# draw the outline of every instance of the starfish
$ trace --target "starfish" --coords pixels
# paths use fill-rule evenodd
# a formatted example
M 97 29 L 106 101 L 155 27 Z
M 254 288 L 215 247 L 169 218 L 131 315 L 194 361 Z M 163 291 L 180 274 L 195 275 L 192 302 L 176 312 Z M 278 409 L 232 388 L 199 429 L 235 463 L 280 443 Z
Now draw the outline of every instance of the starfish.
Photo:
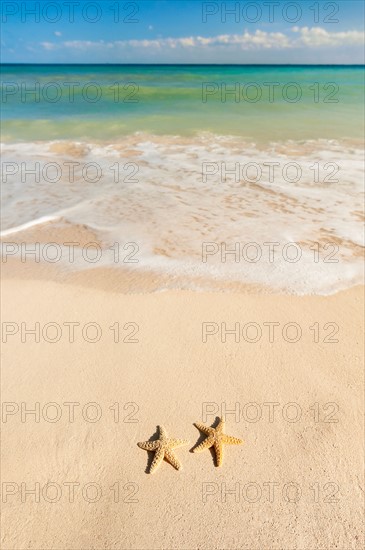
M 150 468 L 149 473 L 153 473 L 159 466 L 164 458 L 178 470 L 182 467 L 181 464 L 175 455 L 172 449 L 189 444 L 188 440 L 168 438 L 165 430 L 162 426 L 158 426 L 160 439 L 153 441 L 140 442 L 136 444 L 141 448 L 148 451 L 155 451 L 155 455 Z
M 227 435 L 223 433 L 224 424 L 224 420 L 219 419 L 219 423 L 216 428 L 206 426 L 200 423 L 194 423 L 197 428 L 208 436 L 203 442 L 194 449 L 194 452 L 199 452 L 214 446 L 215 451 L 216 455 L 216 464 L 218 467 L 222 465 L 223 459 L 223 444 L 228 444 L 239 445 L 243 443 L 243 440 Z

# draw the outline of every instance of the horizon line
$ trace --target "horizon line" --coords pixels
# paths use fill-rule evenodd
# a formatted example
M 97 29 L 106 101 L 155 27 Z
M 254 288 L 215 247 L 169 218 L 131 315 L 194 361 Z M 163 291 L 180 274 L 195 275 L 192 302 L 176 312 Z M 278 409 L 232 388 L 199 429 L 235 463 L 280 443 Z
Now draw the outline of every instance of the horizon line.
M 303 67 L 324 67 L 322 66 L 331 67 L 335 66 L 348 67 L 365 67 L 365 63 L 357 63 L 353 64 L 349 63 L 321 63 L 317 64 L 313 63 L 107 63 L 109 62 L 101 63 L 82 63 L 54 62 L 56 63 L 48 62 L 44 63 L 30 62 L 0 62 L 0 66 L 13 65 L 38 65 L 42 66 L 53 65 L 58 65 L 91 66 L 164 66 L 227 66 L 235 67 L 234 66 L 240 67 L 253 66 L 259 67 L 260 66 L 279 66 L 284 67 L 288 66 Z

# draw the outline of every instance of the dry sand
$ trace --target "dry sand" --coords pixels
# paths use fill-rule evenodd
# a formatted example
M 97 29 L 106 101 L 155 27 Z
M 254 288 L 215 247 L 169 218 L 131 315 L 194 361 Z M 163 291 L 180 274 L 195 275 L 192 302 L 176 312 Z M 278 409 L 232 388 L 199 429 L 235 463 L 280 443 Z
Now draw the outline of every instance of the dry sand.
M 18 330 L 2 346 L 2 490 L 3 496 L 2 549 L 86 549 L 227 549 L 363 549 L 362 511 L 364 494 L 363 473 L 363 422 L 364 400 L 362 290 L 360 286 L 328 297 L 179 291 L 127 294 L 106 281 L 103 289 L 97 269 L 84 272 L 81 278 L 62 280 L 54 268 L 38 266 L 36 270 L 15 260 L 3 265 L 2 330 Z M 245 439 L 242 447 L 226 447 L 223 466 L 216 469 L 210 450 L 197 455 L 189 451 L 203 438 L 192 423 L 198 421 L 211 425 L 226 407 L 226 433 Z M 175 451 L 184 466 L 179 472 L 165 461 L 152 476 L 145 471 L 152 458 L 136 444 L 153 436 L 161 423 L 171 436 L 190 440 L 190 445 Z M 303 334 L 296 342 L 287 342 L 282 333 L 286 323 L 298 323 Z M 237 342 L 232 334 L 222 341 L 221 323 L 231 330 L 238 322 L 246 337 Z M 202 323 L 219 332 L 202 341 Z M 263 333 L 255 344 L 253 324 L 246 334 L 247 323 L 256 323 Z M 24 330 L 39 324 L 39 342 Z M 269 322 L 277 322 L 273 341 L 269 342 Z M 69 323 L 75 322 L 74 342 L 69 342 Z M 114 342 L 115 324 L 119 322 L 120 342 Z M 287 327 L 286 339 L 294 339 L 294 328 Z M 24 411 L 39 407 L 39 418 Z M 315 328 L 319 327 L 319 342 L 315 342 Z M 100 339 L 92 344 L 95 334 L 98 327 Z M 338 324 L 338 334 L 330 336 Z

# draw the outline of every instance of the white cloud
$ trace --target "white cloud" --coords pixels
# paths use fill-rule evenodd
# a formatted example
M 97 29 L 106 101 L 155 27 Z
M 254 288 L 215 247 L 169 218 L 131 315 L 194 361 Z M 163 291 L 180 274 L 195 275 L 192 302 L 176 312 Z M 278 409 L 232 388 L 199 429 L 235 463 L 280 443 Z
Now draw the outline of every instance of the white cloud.
M 291 63 L 364 63 L 364 33 L 357 31 L 330 32 L 318 27 L 294 27 L 286 33 L 258 30 L 251 32 L 246 30 L 240 34 L 224 34 L 213 36 L 162 37 L 113 41 L 73 40 L 62 41 L 58 39 L 53 42 L 42 42 L 37 45 L 46 53 L 46 59 L 50 57 L 61 61 L 88 62 L 92 60 L 99 63 L 112 62 L 117 63 L 121 62 L 206 63 Z
M 55 31 L 54 34 L 55 36 L 60 37 L 62 36 L 62 33 L 59 31 Z
M 46 50 L 51 51 L 49 50 L 53 50 L 57 47 L 56 46 L 54 43 L 46 42 L 40 42 L 41 46 Z
M 305 27 L 301 28 L 293 26 L 292 31 L 301 35 L 297 41 L 297 44 L 312 47 L 329 46 L 364 45 L 364 32 L 360 31 L 329 32 L 322 28 L 318 27 L 309 28 Z
M 71 49 L 84 50 L 88 50 L 92 48 L 94 48 L 99 45 L 100 47 L 100 43 L 96 42 L 89 41 L 75 40 L 71 40 L 73 41 L 69 41 L 63 42 L 63 45 L 67 48 Z
M 212 37 L 193 36 L 177 38 L 167 38 L 121 41 L 117 41 L 113 43 L 116 47 L 124 48 L 130 46 L 136 48 L 174 48 L 180 47 L 185 48 L 216 46 L 238 46 L 242 49 L 263 48 L 269 48 L 273 47 L 280 48 L 285 48 L 290 46 L 290 42 L 288 37 L 281 33 L 268 33 L 264 31 L 257 30 L 253 35 L 247 32 L 241 35 L 236 34 L 228 35 L 220 35 Z
M 111 42 L 99 41 L 72 40 L 57 44 L 42 41 L 41 46 L 47 50 L 63 47 L 70 49 L 87 51 L 92 50 L 100 51 L 134 49 L 146 49 L 159 51 L 178 48 L 182 49 L 220 47 L 234 47 L 241 50 L 275 49 L 279 50 L 291 48 L 335 47 L 364 44 L 364 33 L 359 31 L 329 32 L 319 27 L 307 28 L 293 27 L 291 36 L 279 32 L 273 33 L 257 30 L 253 34 L 246 31 L 242 34 L 227 34 L 210 37 L 192 36 L 177 38 L 165 38 L 116 41 Z

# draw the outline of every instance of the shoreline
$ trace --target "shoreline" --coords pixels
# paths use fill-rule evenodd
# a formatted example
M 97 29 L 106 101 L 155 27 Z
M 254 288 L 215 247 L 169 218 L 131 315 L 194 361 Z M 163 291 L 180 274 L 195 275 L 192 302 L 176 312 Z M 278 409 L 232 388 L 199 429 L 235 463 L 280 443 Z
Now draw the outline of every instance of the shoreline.
M 357 292 L 365 288 L 364 284 L 358 283 L 326 293 L 299 294 L 258 284 L 235 281 L 230 282 L 196 277 L 188 280 L 182 276 L 174 276 L 151 270 L 131 270 L 121 267 L 104 267 L 76 270 L 72 271 L 44 263 L 30 265 L 22 262 L 18 259 L 11 258 L 6 263 L 1 265 L 1 280 L 8 280 L 44 280 L 67 285 L 93 288 L 106 291 L 128 295 L 147 295 L 151 293 L 178 292 L 214 294 L 233 295 L 238 294 L 304 298 L 311 297 L 326 298 L 353 291 Z
M 326 295 L 364 282 L 363 261 L 361 178 L 364 154 L 349 143 L 346 147 L 332 139 L 330 143 L 307 142 L 280 144 L 267 149 L 245 144 L 239 138 L 204 136 L 195 143 L 189 139 L 160 137 L 152 140 L 141 134 L 104 147 L 67 140 L 25 148 L 6 147 L 3 219 L 3 241 L 17 243 L 57 243 L 59 250 L 54 251 L 66 269 L 74 270 L 122 267 L 128 277 L 151 277 L 175 281 L 175 287 L 213 289 L 249 286 L 275 292 Z M 68 261 L 69 243 L 80 243 L 75 249 L 75 262 Z M 83 244 L 100 258 L 85 261 Z M 31 170 L 36 161 L 38 169 Z
M 61 217 L 55 220 L 47 220 L 4 236 L 0 239 L 1 247 L 1 264 L 2 278 L 42 279 L 81 285 L 91 285 L 101 289 L 113 288 L 115 292 L 134 294 L 154 292 L 162 292 L 166 290 L 189 290 L 193 292 L 213 292 L 253 294 L 300 296 L 330 296 L 349 289 L 363 286 L 365 278 L 358 273 L 351 283 L 351 279 L 341 286 L 336 285 L 320 291 L 313 289 L 309 291 L 293 291 L 288 287 L 275 286 L 259 280 L 244 279 L 244 271 L 229 271 L 232 264 L 227 263 L 228 269 L 225 274 L 222 264 L 218 272 L 214 265 L 208 265 L 208 255 L 205 264 L 196 258 L 194 262 L 182 261 L 177 265 L 164 250 L 154 249 L 158 263 L 141 258 L 138 243 L 132 242 L 123 246 L 118 242 L 112 243 L 108 235 L 99 232 L 84 224 L 72 223 Z M 353 247 L 354 258 L 360 261 L 363 256 L 363 247 Z M 310 248 L 314 243 L 291 243 L 298 247 Z M 251 264 L 254 269 L 261 269 L 259 264 Z M 341 266 L 346 270 L 346 257 Z M 95 254 L 101 254 L 98 260 Z

